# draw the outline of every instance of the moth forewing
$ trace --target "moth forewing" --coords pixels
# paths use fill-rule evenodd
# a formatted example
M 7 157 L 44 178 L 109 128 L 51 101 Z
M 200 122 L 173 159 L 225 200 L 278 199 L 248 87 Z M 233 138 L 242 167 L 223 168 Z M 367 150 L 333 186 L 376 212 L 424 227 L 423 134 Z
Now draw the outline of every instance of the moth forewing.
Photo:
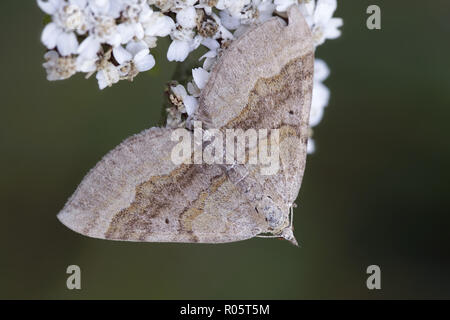
M 236 178 L 236 168 L 228 171 L 233 181 L 238 181 L 241 189 L 260 212 L 269 222 L 264 231 L 283 237 L 293 242 L 292 225 L 289 221 L 289 211 L 298 195 L 305 167 L 308 135 L 309 114 L 312 95 L 314 60 L 314 47 L 311 32 L 298 7 L 293 5 L 288 11 L 288 25 L 281 18 L 274 18 L 258 26 L 253 27 L 238 39 L 225 51 L 213 70 L 210 80 L 201 94 L 199 108 L 193 119 L 204 121 L 204 126 L 229 128 L 235 130 L 248 130 L 252 129 L 271 130 L 275 129 L 280 131 L 280 168 L 271 175 L 263 175 L 258 169 L 265 169 L 260 166 L 256 169 L 242 168 Z M 251 185 L 251 192 L 245 192 Z

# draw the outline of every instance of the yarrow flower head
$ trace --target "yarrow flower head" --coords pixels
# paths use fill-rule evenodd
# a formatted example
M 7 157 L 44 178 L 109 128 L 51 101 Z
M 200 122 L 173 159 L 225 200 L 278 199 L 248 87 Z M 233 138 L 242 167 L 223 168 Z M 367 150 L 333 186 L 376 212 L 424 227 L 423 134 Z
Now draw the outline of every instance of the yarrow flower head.
M 285 16 L 288 8 L 293 5 L 298 5 L 312 31 L 316 47 L 322 44 L 328 39 L 334 39 L 340 36 L 339 28 L 343 24 L 342 19 L 333 17 L 337 4 L 337 0 L 37 0 L 38 5 L 51 19 L 42 32 L 41 40 L 48 50 L 44 57 L 48 80 L 64 80 L 79 72 L 86 73 L 88 77 L 95 73 L 100 90 L 108 87 L 121 80 L 132 80 L 141 72 L 147 71 L 154 67 L 155 60 L 150 51 L 156 47 L 158 38 L 168 37 L 172 40 L 167 53 L 168 61 L 184 61 L 191 52 L 202 46 L 207 48 L 207 53 L 201 57 L 202 64 L 192 70 L 191 81 L 184 86 L 180 84 L 170 86 L 172 107 L 169 108 L 167 125 L 174 127 L 180 126 L 185 118 L 191 116 L 197 108 L 199 94 L 206 84 L 211 70 L 221 53 L 229 44 L 253 24 L 263 22 L 275 16 Z M 324 61 L 317 59 L 315 65 L 315 71 L 310 123 L 312 128 L 320 122 L 324 109 L 328 103 L 330 92 L 323 82 L 329 76 L 329 69 Z M 310 138 L 309 151 L 314 150 L 314 142 Z

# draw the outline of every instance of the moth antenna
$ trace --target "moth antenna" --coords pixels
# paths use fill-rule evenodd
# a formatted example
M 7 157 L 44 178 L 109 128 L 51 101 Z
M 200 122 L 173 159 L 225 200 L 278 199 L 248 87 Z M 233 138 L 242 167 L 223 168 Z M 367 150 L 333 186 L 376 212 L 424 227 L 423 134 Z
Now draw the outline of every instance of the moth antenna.
M 294 211 L 293 208 L 294 208 L 292 204 L 291 204 L 289 209 L 290 211 L 290 226 L 293 230 L 293 215 Z

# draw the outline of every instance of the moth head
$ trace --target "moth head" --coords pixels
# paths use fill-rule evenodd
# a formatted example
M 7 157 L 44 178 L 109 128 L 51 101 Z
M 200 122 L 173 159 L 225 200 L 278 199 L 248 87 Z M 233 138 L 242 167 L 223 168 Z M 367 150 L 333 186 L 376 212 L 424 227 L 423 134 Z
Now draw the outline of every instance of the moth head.
M 284 209 L 282 205 L 278 205 L 272 198 L 272 197 L 264 195 L 260 201 L 258 201 L 257 207 L 257 211 L 261 213 L 265 218 L 268 225 L 269 230 L 273 233 L 278 233 L 287 226 L 289 225 L 289 213 Z
M 258 203 L 257 207 L 257 211 L 265 216 L 265 218 L 268 224 L 268 232 L 274 236 L 271 237 L 278 237 L 287 240 L 296 246 L 298 246 L 298 243 L 293 233 L 293 226 L 292 222 L 293 214 L 293 205 L 288 206 L 288 210 L 285 205 L 279 205 L 269 196 L 263 196 L 261 200 Z

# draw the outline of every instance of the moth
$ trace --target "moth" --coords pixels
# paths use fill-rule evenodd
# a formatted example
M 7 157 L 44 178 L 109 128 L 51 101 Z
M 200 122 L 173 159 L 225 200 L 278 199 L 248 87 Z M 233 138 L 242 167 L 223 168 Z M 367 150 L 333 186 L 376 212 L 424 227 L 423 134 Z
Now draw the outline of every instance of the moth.
M 59 220 L 70 229 L 89 237 L 116 240 L 153 242 L 218 243 L 238 241 L 260 236 L 281 237 L 297 245 L 293 232 L 292 208 L 298 195 L 305 167 L 309 116 L 313 82 L 314 48 L 310 30 L 298 8 L 294 5 L 288 10 L 287 21 L 277 16 L 249 29 L 237 39 L 224 51 L 211 72 L 210 78 L 199 99 L 199 106 L 192 120 L 201 121 L 205 128 L 234 129 L 279 129 L 279 138 L 276 145 L 280 151 L 280 167 L 277 173 L 272 175 L 262 175 L 257 164 L 236 164 L 228 165 L 206 164 L 175 164 L 171 159 L 171 152 L 176 143 L 170 138 L 174 129 L 154 127 L 128 138 L 104 157 L 86 176 L 58 215 Z

